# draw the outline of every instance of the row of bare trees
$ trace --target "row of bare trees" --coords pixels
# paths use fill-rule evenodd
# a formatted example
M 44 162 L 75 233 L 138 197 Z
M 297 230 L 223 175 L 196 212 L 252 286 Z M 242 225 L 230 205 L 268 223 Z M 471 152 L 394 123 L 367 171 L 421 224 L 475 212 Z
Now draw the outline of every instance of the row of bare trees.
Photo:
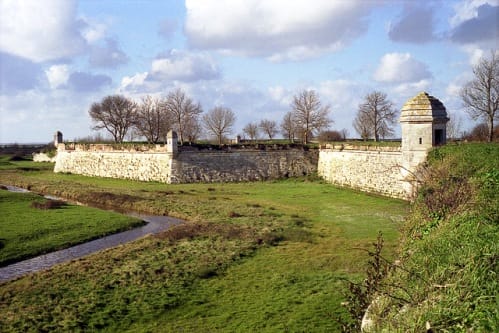
M 138 135 L 145 138 L 150 143 L 166 142 L 167 133 L 172 129 L 176 131 L 180 142 L 193 142 L 200 136 L 202 129 L 200 118 L 203 111 L 200 103 L 196 103 L 181 90 L 177 89 L 171 92 L 164 98 L 158 98 L 147 95 L 138 103 L 121 95 L 112 95 L 104 97 L 101 102 L 92 103 L 89 114 L 95 124 L 94 129 L 98 130 L 105 129 L 111 134 L 115 142 L 122 142 L 128 132 L 133 131 Z M 207 132 L 215 136 L 220 144 L 224 135 L 230 132 L 235 122 L 235 115 L 229 108 L 215 107 L 201 117 L 203 124 Z
M 181 143 L 194 141 L 200 136 L 203 128 L 221 144 L 225 136 L 231 133 L 237 117 L 230 108 L 216 107 L 201 116 L 203 111 L 200 104 L 195 102 L 179 88 L 169 93 L 165 98 L 144 97 L 139 104 L 121 95 L 115 95 L 104 97 L 101 102 L 92 104 L 89 113 L 95 124 L 95 129 L 106 129 L 116 142 L 122 142 L 126 134 L 133 129 L 138 135 L 146 138 L 148 142 L 155 143 L 166 140 L 167 133 L 171 128 L 177 132 Z M 291 111 L 285 114 L 280 124 L 270 118 L 247 124 L 242 131 L 251 139 L 257 139 L 260 133 L 272 139 L 280 132 L 283 136 L 291 141 L 299 139 L 306 144 L 311 138 L 328 129 L 332 121 L 329 117 L 331 106 L 322 104 L 318 95 L 314 90 L 303 90 L 294 96 L 291 105 Z M 499 117 L 499 57 L 498 51 L 491 51 L 491 58 L 484 58 L 473 68 L 474 78 L 465 85 L 461 91 L 461 95 L 465 108 L 474 120 L 483 119 L 487 126 L 487 140 L 492 141 L 494 137 L 494 123 Z M 373 91 L 365 96 L 359 107 L 352 126 L 364 140 L 372 139 L 376 141 L 393 135 L 394 131 L 393 127 L 398 117 L 398 112 L 385 93 L 378 91 Z
M 248 123 L 243 129 L 244 134 L 253 140 L 259 138 L 259 134 L 262 133 L 271 140 L 278 134 L 280 129 L 281 134 L 291 142 L 298 138 L 306 145 L 309 140 L 320 132 L 328 128 L 332 122 L 329 116 L 330 112 L 330 105 L 322 105 L 318 94 L 313 90 L 304 90 L 294 96 L 290 111 L 285 115 L 279 125 L 275 120 L 263 119 L 258 123 L 254 122 Z
M 217 139 L 218 143 L 222 144 L 223 140 L 232 130 L 237 117 L 229 107 L 216 107 L 201 116 L 203 111 L 200 104 L 196 103 L 181 90 L 178 89 L 169 93 L 166 98 L 144 97 L 139 104 L 121 95 L 113 95 L 104 97 L 101 102 L 93 103 L 88 112 L 95 124 L 94 130 L 106 129 L 112 136 L 115 142 L 123 142 L 126 134 L 133 130 L 140 136 L 145 137 L 150 144 L 165 141 L 168 131 L 172 129 L 178 132 L 179 142 L 192 142 L 199 137 L 203 128 Z M 332 122 L 329 117 L 330 105 L 323 106 L 316 92 L 312 90 L 304 90 L 293 98 L 292 109 L 284 118 L 280 126 L 283 135 L 292 141 L 298 136 L 306 145 L 312 136 L 327 128 Z M 275 120 L 263 119 L 259 124 L 253 123 L 248 124 L 243 130 L 251 139 L 256 139 L 260 130 L 272 140 L 279 132 L 278 125 Z
M 328 129 L 332 121 L 329 117 L 330 110 L 330 106 L 322 104 L 316 92 L 312 90 L 305 90 L 295 95 L 291 106 L 292 110 L 285 114 L 279 126 L 282 135 L 290 141 L 294 141 L 297 137 L 304 143 L 308 143 L 311 138 L 323 133 L 322 138 L 327 139 L 330 137 L 345 139 L 346 131 L 332 133 Z M 378 91 L 375 91 L 366 95 L 363 102 L 359 106 L 358 112 L 354 121 L 353 125 L 355 129 L 364 140 L 372 138 L 376 141 L 390 136 L 394 134 L 393 125 L 395 124 L 398 114 L 392 102 L 388 100 L 386 94 Z M 270 140 L 279 132 L 277 122 L 273 120 L 263 119 L 259 123 L 253 122 L 248 124 L 243 128 L 243 132 L 251 139 L 256 139 L 262 131 Z

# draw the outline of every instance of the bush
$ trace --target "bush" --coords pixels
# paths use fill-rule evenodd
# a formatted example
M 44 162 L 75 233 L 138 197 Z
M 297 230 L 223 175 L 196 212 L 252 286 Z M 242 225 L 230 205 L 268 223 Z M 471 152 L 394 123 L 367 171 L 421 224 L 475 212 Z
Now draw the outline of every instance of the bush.
M 58 200 L 50 200 L 50 199 L 43 202 L 40 202 L 36 201 L 32 202 L 31 207 L 38 209 L 46 210 L 51 209 L 58 209 L 66 205 L 66 203 L 62 201 Z

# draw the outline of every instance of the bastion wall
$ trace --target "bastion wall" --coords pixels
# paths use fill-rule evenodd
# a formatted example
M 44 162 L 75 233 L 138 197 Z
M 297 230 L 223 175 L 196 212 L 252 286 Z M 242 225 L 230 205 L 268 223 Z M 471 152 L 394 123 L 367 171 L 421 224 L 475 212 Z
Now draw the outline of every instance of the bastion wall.
M 402 170 L 403 156 L 400 147 L 360 147 L 340 145 L 328 145 L 320 149 L 318 165 L 318 175 L 330 183 L 372 193 L 375 193 L 391 197 L 403 199 L 408 199 L 411 194 L 410 180 L 404 177 Z
M 318 158 L 318 150 L 289 149 L 277 150 L 242 149 L 232 150 L 183 150 L 181 146 L 173 151 L 165 146 L 158 146 L 148 149 L 144 146 L 135 146 L 128 148 L 116 148 L 110 145 L 73 145 L 59 144 L 54 172 L 70 173 L 102 177 L 121 178 L 145 181 L 155 181 L 169 183 L 222 182 L 255 181 L 307 175 L 317 172 Z
M 54 172 L 78 174 L 90 176 L 131 179 L 133 180 L 148 181 L 169 182 L 171 176 L 172 154 L 168 153 L 129 152 L 111 151 L 81 151 L 59 150 L 57 154 Z

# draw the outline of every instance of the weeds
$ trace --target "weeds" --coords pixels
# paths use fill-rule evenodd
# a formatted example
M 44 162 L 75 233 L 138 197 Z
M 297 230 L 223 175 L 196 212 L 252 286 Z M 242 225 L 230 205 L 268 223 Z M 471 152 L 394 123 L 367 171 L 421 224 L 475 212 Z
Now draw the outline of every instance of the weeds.
M 382 233 L 379 232 L 376 243 L 372 243 L 374 250 L 367 250 L 370 259 L 367 261 L 366 278 L 360 283 L 347 281 L 348 287 L 348 292 L 345 296 L 346 300 L 343 304 L 347 310 L 349 315 L 348 320 L 342 317 L 336 318 L 341 324 L 343 332 L 360 332 L 362 321 L 369 306 L 374 300 L 376 295 L 380 290 L 381 283 L 387 274 L 390 266 L 386 260 L 381 256 L 383 245 L 383 240 Z
M 372 330 L 378 332 L 438 331 L 449 332 L 496 332 L 499 328 L 499 314 L 497 310 L 498 270 L 497 260 L 499 251 L 498 238 L 499 194 L 499 144 L 483 144 L 479 145 L 446 146 L 436 149 L 429 154 L 428 164 L 423 171 L 424 179 L 417 199 L 402 231 L 399 263 L 391 268 L 378 286 L 373 307 L 369 307 L 369 313 L 373 323 Z M 367 285 L 363 289 L 353 288 L 353 293 L 362 296 L 367 295 Z
M 50 200 L 45 200 L 44 202 L 34 201 L 31 203 L 31 207 L 38 209 L 46 210 L 49 209 L 59 209 L 65 206 L 66 204 L 65 202 L 58 200 L 54 200 L 48 199 Z

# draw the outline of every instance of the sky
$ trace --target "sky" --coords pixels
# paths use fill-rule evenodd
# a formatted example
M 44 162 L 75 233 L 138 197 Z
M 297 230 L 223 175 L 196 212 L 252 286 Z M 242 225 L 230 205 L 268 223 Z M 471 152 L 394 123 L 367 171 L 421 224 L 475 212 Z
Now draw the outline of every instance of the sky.
M 0 143 L 44 143 L 52 141 L 55 131 L 61 131 L 67 141 L 96 134 L 88 112 L 92 103 L 99 102 L 107 95 L 121 94 L 137 101 L 147 95 L 160 97 L 179 87 L 207 111 L 217 106 L 229 107 L 238 118 L 232 136 L 240 135 L 245 124 L 266 119 L 281 121 L 285 113 L 290 112 L 293 96 L 305 89 L 315 89 L 323 105 L 331 105 L 332 130 L 348 129 L 349 137 L 358 137 L 352 126 L 359 105 L 367 94 L 374 91 L 383 91 L 399 110 L 408 99 L 424 90 L 441 100 L 452 117 L 461 120 L 464 131 L 474 124 L 464 111 L 459 94 L 461 87 L 473 77 L 472 69 L 482 57 L 499 48 L 499 0 L 194 0 L 0 0 Z

